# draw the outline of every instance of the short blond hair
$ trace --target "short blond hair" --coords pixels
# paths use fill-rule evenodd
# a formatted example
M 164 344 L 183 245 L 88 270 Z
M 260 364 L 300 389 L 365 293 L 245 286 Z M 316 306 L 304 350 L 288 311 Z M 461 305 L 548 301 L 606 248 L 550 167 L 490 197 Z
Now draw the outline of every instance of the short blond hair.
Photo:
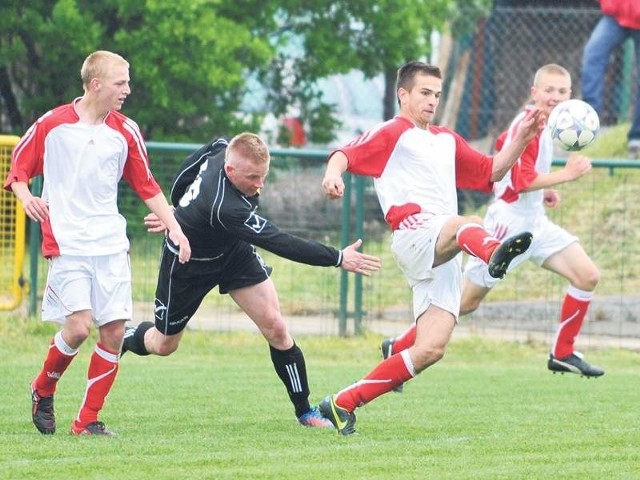
M 549 74 L 565 76 L 571 80 L 571 75 L 569 71 L 565 68 L 557 64 L 551 63 L 542 66 L 535 73 L 533 81 L 533 85 L 536 86 L 539 84 L 540 78 L 543 75 Z
M 270 159 L 270 155 L 268 147 L 264 141 L 257 135 L 249 132 L 243 132 L 233 137 L 230 141 L 225 154 L 225 161 L 227 161 L 229 157 L 229 152 L 232 151 L 236 153 L 240 156 L 251 161 L 252 163 L 259 164 L 269 163 Z
M 86 58 L 82 65 L 80 73 L 83 85 L 83 86 L 87 87 L 93 78 L 103 79 L 111 66 L 119 64 L 129 67 L 129 63 L 120 55 L 109 51 L 100 50 L 92 53 Z

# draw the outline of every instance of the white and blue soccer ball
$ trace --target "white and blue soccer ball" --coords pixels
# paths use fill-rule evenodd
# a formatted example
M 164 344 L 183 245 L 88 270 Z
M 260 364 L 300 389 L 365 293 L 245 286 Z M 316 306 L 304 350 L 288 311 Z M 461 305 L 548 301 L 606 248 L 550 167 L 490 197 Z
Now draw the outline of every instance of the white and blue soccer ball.
M 570 99 L 556 105 L 549 116 L 547 123 L 547 127 L 554 141 L 563 149 L 567 151 L 577 151 L 582 149 L 594 141 L 600 126 L 598 114 L 589 104 L 581 100 L 575 99 Z

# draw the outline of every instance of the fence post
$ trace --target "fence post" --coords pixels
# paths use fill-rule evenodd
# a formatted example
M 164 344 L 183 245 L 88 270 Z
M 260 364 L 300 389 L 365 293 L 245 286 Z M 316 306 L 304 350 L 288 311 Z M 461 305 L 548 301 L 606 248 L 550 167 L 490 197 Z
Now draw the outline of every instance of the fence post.
M 341 244 L 343 247 L 349 244 L 349 237 L 351 217 L 351 194 L 352 176 L 348 173 L 344 175 L 345 189 L 343 197 L 342 217 L 341 236 Z M 348 303 L 348 288 L 349 290 L 348 273 L 346 270 L 341 270 L 340 285 L 339 316 L 339 328 L 338 330 L 339 336 L 345 337 L 347 333 Z
M 37 222 L 30 221 L 29 249 L 30 255 L 30 277 L 29 300 L 28 311 L 30 315 L 35 315 L 37 308 L 38 274 L 38 263 L 40 252 L 40 226 Z M 31 186 L 31 191 L 34 196 L 40 196 L 42 188 L 42 176 L 33 178 Z
M 619 108 L 618 115 L 618 122 L 625 122 L 629 117 L 629 109 L 632 99 L 633 74 L 634 54 L 634 45 L 632 39 L 630 38 L 624 42 L 623 46 L 622 65 Z
M 355 238 L 361 238 L 364 242 L 364 195 L 365 179 L 360 176 L 355 176 Z M 355 335 L 362 335 L 363 331 L 362 327 L 363 311 L 362 307 L 363 289 L 363 280 L 362 275 L 355 275 L 354 306 L 354 331 Z

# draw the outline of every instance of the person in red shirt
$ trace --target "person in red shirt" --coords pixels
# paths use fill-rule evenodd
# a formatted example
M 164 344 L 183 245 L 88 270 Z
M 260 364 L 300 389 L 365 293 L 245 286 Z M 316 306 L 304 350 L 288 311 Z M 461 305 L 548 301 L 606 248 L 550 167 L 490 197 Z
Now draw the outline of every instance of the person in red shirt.
M 475 150 L 458 134 L 447 128 L 431 124 L 442 94 L 442 77 L 439 68 L 422 62 L 409 62 L 398 69 L 397 94 L 400 111 L 398 116 L 374 127 L 343 147 L 330 154 L 322 185 L 329 198 L 340 198 L 344 192 L 343 173 L 347 170 L 355 174 L 373 177 L 375 190 L 386 221 L 393 231 L 391 247 L 395 259 L 413 291 L 413 314 L 417 327 L 415 343 L 410 347 L 386 358 L 361 380 L 322 400 L 319 405 L 321 413 L 332 421 L 339 433 L 346 435 L 355 433 L 355 409 L 396 388 L 441 359 L 457 321 L 460 304 L 462 278 L 461 263 L 462 251 L 479 258 L 487 264 L 491 277 L 502 278 L 512 260 L 527 250 L 532 238 L 530 232 L 522 232 L 501 242 L 483 228 L 480 216 L 458 216 L 456 187 L 491 191 L 493 183 L 503 178 L 528 144 L 542 128 L 545 115 L 533 108 L 523 121 L 511 144 L 491 158 Z
M 3 188 L 14 192 L 31 220 L 40 223 L 43 237 L 42 252 L 49 262 L 48 278 L 43 295 L 42 320 L 61 323 L 62 328 L 51 341 L 41 371 L 31 383 L 33 423 L 42 434 L 53 434 L 56 430 L 54 395 L 59 380 L 78 352 L 80 346 L 88 338 L 92 323 L 98 327 L 99 339 L 89 363 L 86 390 L 79 412 L 71 426 L 71 435 L 114 435 L 98 417 L 117 374 L 126 321 L 132 317 L 131 275 L 125 219 L 118 211 L 117 202 L 118 183 L 123 177 L 152 211 L 168 226 L 169 236 L 179 250 L 181 263 L 190 260 L 190 246 L 149 167 L 149 159 L 138 125 L 119 111 L 131 91 L 128 62 L 118 54 L 106 51 L 95 51 L 86 58 L 80 72 L 85 95 L 43 114 L 27 131 L 13 150 L 11 167 Z M 30 179 L 40 175 L 44 178 L 41 198 L 31 194 L 28 184 Z
M 570 156 L 564 168 L 551 172 L 554 148 L 550 132 L 545 128 L 530 142 L 516 164 L 504 178 L 493 186 L 495 200 L 489 205 L 484 221 L 486 228 L 497 238 L 504 238 L 525 231 L 531 231 L 534 237 L 528 250 L 512 261 L 507 271 L 512 271 L 527 260 L 568 280 L 569 284 L 560 312 L 560 320 L 547 364 L 551 372 L 574 373 L 587 377 L 598 377 L 604 374 L 604 370 L 587 362 L 574 348 L 601 274 L 575 236 L 550 220 L 544 208 L 555 208 L 561 203 L 560 193 L 552 187 L 579 179 L 591 170 L 591 159 L 577 153 Z M 531 95 L 534 103 L 516 116 L 509 128 L 499 136 L 496 147 L 499 152 L 509 145 L 522 122 L 526 119 L 528 110 L 535 107 L 549 115 L 557 104 L 571 98 L 571 74 L 562 66 L 548 63 L 537 70 L 531 89 Z M 474 312 L 499 280 L 490 275 L 485 264 L 474 257 L 469 257 L 464 270 L 464 281 L 460 312 L 461 316 Z M 398 337 L 382 341 L 382 350 L 384 358 L 407 348 L 415 342 L 417 328 L 413 325 Z
M 640 73 L 640 0 L 600 0 L 600 7 L 603 15 L 596 25 L 584 48 L 581 77 L 582 91 L 582 98 L 601 114 L 604 100 L 605 76 L 613 50 L 621 45 L 628 39 L 633 39 L 635 49 L 636 71 Z M 636 93 L 632 121 L 628 134 L 628 150 L 630 158 L 640 158 L 640 94 Z

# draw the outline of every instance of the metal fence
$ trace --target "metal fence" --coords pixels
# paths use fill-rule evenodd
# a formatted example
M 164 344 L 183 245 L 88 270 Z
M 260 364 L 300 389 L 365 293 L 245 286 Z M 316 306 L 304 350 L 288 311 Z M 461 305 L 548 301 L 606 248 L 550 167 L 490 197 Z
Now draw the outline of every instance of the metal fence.
M 265 260 L 275 266 L 273 279 L 281 294 L 281 307 L 293 329 L 330 335 L 357 333 L 363 329 L 399 332 L 411 322 L 409 290 L 389 254 L 389 232 L 384 223 L 369 180 L 360 179 L 352 186 L 353 200 L 342 203 L 325 200 L 320 187 L 326 151 L 274 150 L 271 173 L 261 201 L 262 213 L 285 230 L 341 247 L 361 236 L 365 239 L 365 251 L 382 257 L 384 269 L 373 277 L 362 279 L 330 268 L 326 269 L 281 261 L 265 252 Z M 579 78 L 582 49 L 600 13 L 594 8 L 573 9 L 556 6 L 541 8 L 496 8 L 475 23 L 474 28 L 454 32 L 450 48 L 442 48 L 440 61 L 445 74 L 445 89 L 438 122 L 453 127 L 467 138 L 485 140 L 488 146 L 526 101 L 534 71 L 544 63 L 562 63 L 573 75 L 575 97 L 581 96 Z M 595 162 L 597 168 L 584 179 L 560 187 L 566 205 L 549 213 L 552 219 L 577 234 L 603 273 L 584 333 L 590 339 L 604 334 L 619 346 L 630 338 L 640 339 L 640 303 L 636 294 L 640 285 L 640 173 L 635 162 L 603 159 Z M 471 330 L 522 338 L 536 332 L 548 340 L 554 332 L 566 283 L 541 269 L 524 265 L 494 289 L 478 312 L 461 322 Z M 122 212 L 127 216 L 131 238 L 137 320 L 151 319 L 161 240 L 143 231 L 141 203 L 125 185 L 120 198 Z M 607 78 L 605 109 L 601 119 L 604 126 L 626 121 L 638 88 L 629 44 L 614 56 Z M 212 292 L 191 325 L 196 328 L 213 323 L 218 330 L 231 330 L 248 322 L 229 299 Z M 152 168 L 161 185 L 167 189 L 182 158 L 198 145 L 149 144 Z M 39 288 L 31 290 L 30 305 L 35 310 L 45 273 L 45 263 L 37 258 L 39 247 L 31 245 L 31 262 Z M 467 213 L 484 213 L 483 198 L 460 192 Z
M 548 63 L 557 63 L 568 69 L 572 76 L 574 97 L 581 98 L 580 70 L 584 46 L 601 14 L 595 2 L 583 2 L 591 8 L 568 7 L 563 0 L 550 7 L 496 7 L 479 19 L 471 30 L 464 31 L 453 38 L 451 48 L 441 48 L 440 63 L 445 66 L 445 105 L 441 106 L 438 119 L 471 140 L 489 137 L 495 138 L 508 124 L 516 112 L 527 102 L 534 73 L 541 66 Z M 633 43 L 629 39 L 622 47 L 614 52 L 608 69 L 605 92 L 604 109 L 600 114 L 603 126 L 629 121 L 638 83 L 637 71 L 634 67 Z
M 0 260 L 2 264 L 0 271 L 0 310 L 12 310 L 18 307 L 22 300 L 26 281 L 23 275 L 23 264 L 25 252 L 25 214 L 21 204 L 11 192 L 0 190 L 0 210 L 2 214 L 0 218 Z M 8 135 L 0 135 L 0 171 L 8 171 L 11 161 L 11 153 L 20 137 Z
M 369 278 L 357 277 L 334 268 L 311 267 L 279 259 L 267 252 L 261 252 L 268 263 L 275 266 L 272 278 L 280 294 L 281 308 L 293 331 L 329 335 L 352 335 L 367 330 L 398 333 L 411 323 L 411 297 L 409 289 L 389 253 L 390 234 L 382 218 L 370 181 L 360 178 L 362 188 L 351 187 L 350 201 L 333 202 L 324 198 L 321 187 L 326 151 L 296 157 L 297 152 L 275 150 L 269 179 L 261 197 L 261 213 L 283 229 L 336 246 L 343 246 L 362 236 L 365 250 L 383 258 L 384 269 Z M 560 186 L 564 206 L 549 212 L 552 219 L 577 235 L 600 269 L 602 278 L 582 336 L 594 341 L 606 338 L 610 345 L 627 346 L 629 341 L 640 342 L 640 219 L 640 161 L 596 160 L 594 171 L 579 181 Z M 477 312 L 461 321 L 468 331 L 520 340 L 540 337 L 550 341 L 558 321 L 559 305 L 567 286 L 567 282 L 533 265 L 524 265 L 494 289 Z M 152 319 L 154 291 L 162 239 L 146 232 L 142 225 L 143 212 L 137 207 L 143 203 L 125 185 L 121 193 L 121 210 L 128 220 L 131 239 L 136 320 Z M 251 327 L 250 323 L 229 298 L 213 291 L 189 326 L 224 331 Z M 154 144 L 149 148 L 153 161 L 152 168 L 165 189 L 186 152 L 173 145 Z M 32 303 L 37 312 L 47 264 L 39 256 L 38 244 L 30 252 L 36 256 L 37 288 L 32 289 Z M 481 205 L 466 212 L 483 214 L 485 206 Z

